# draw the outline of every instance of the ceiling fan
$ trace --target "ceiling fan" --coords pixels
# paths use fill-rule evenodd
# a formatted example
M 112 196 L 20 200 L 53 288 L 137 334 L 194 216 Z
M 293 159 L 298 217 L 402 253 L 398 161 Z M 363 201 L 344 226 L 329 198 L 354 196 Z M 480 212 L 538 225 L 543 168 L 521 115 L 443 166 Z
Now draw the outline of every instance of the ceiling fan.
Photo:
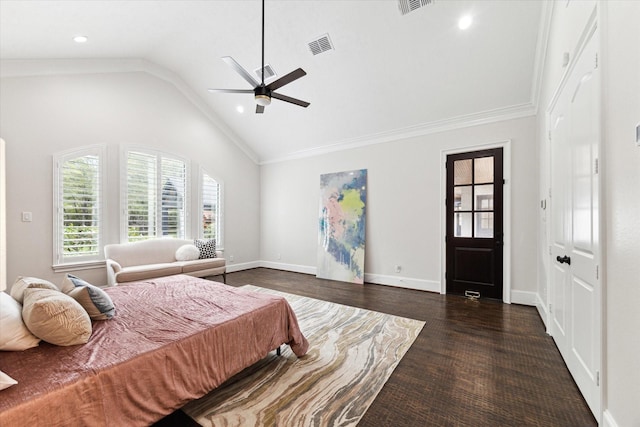
M 276 80 L 267 85 L 264 82 L 264 18 L 265 0 L 262 0 L 262 69 L 261 67 L 262 76 L 260 84 L 253 78 L 250 73 L 231 57 L 227 56 L 220 58 L 231 67 L 255 88 L 253 89 L 208 89 L 209 92 L 234 93 L 253 93 L 256 101 L 256 113 L 260 114 L 264 112 L 264 108 L 271 103 L 272 98 L 287 102 L 307 108 L 311 103 L 274 92 L 275 90 L 304 76 L 306 73 L 303 69 L 299 68 Z

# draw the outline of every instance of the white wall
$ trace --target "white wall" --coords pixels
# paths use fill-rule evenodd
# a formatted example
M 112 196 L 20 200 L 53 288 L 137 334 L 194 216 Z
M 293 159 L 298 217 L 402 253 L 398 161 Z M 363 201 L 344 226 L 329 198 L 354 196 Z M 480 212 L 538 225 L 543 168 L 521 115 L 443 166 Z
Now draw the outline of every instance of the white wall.
M 259 167 L 222 133 L 174 84 L 145 72 L 115 73 L 66 74 L 2 78 L 0 82 L 0 134 L 6 142 L 7 168 L 7 225 L 8 279 L 11 284 L 17 275 L 31 275 L 59 282 L 60 274 L 53 273 L 52 166 L 52 155 L 57 152 L 94 144 L 106 144 L 109 158 L 107 207 L 108 215 L 107 243 L 119 242 L 119 172 L 117 168 L 121 147 L 127 144 L 138 144 L 180 155 L 192 160 L 192 167 L 202 166 L 217 179 L 224 181 L 224 230 L 226 255 L 233 254 L 236 262 L 255 261 L 259 255 Z M 97 284 L 106 284 L 106 272 L 103 268 L 76 272 L 82 277 Z M 21 222 L 21 211 L 33 212 L 33 223 Z
M 442 173 L 441 150 L 511 140 L 512 160 L 512 252 L 512 290 L 535 293 L 536 288 L 536 236 L 535 221 L 538 209 L 538 175 L 534 116 L 449 131 L 307 158 L 265 165 L 261 166 L 261 259 L 270 267 L 315 273 L 320 174 L 357 169 L 368 169 L 365 272 L 367 281 L 420 289 L 439 290 L 442 276 L 441 248 L 444 232 L 441 228 L 441 199 Z M 402 265 L 401 273 L 394 273 L 394 265 Z
M 640 121 L 640 2 L 618 1 L 607 1 L 603 3 L 604 30 L 604 133 L 606 246 L 607 258 L 605 273 L 606 281 L 606 358 L 605 362 L 606 382 L 605 421 L 612 426 L 640 426 L 640 371 L 637 364 L 640 359 L 640 311 L 638 307 L 640 295 L 640 148 L 635 143 L 635 127 Z
M 603 293 L 605 299 L 603 348 L 603 425 L 610 427 L 640 426 L 640 372 L 636 367 L 640 350 L 640 312 L 635 305 L 640 299 L 640 223 L 638 215 L 640 211 L 640 148 L 634 144 L 635 127 L 640 121 L 640 2 L 607 0 L 600 2 L 591 1 L 555 2 L 551 24 L 539 104 L 538 127 L 538 141 L 541 161 L 540 170 L 540 199 L 546 198 L 549 185 L 549 161 L 545 111 L 563 75 L 562 57 L 565 51 L 573 55 L 583 29 L 595 7 L 599 8 L 602 43 L 600 57 L 603 74 L 603 130 L 602 151 L 603 210 L 605 229 L 603 230 L 605 259 Z M 539 251 L 538 291 L 541 304 L 546 304 L 547 292 L 547 233 L 545 217 L 542 213 L 539 218 L 539 236 L 541 240 Z

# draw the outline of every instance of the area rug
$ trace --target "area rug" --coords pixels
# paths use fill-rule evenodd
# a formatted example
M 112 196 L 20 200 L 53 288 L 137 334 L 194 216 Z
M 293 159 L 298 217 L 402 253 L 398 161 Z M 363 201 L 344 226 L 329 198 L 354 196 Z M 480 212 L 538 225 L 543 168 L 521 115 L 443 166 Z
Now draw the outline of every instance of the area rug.
M 285 296 L 295 311 L 301 328 L 310 343 L 308 354 L 298 359 L 287 346 L 282 346 L 282 355 L 271 354 L 204 397 L 186 405 L 182 410 L 204 427 L 293 426 L 355 426 L 362 417 L 424 326 L 425 322 L 294 295 L 247 285 L 250 290 Z

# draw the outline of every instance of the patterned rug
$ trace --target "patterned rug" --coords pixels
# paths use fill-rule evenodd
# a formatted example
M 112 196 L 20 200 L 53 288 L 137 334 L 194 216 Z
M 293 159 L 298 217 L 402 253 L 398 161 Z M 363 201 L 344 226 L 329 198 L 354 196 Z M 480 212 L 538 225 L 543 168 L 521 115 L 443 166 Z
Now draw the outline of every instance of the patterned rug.
M 244 371 L 222 386 L 200 399 L 189 403 L 182 410 L 204 427 L 264 426 L 355 426 L 362 417 L 424 326 L 424 322 L 279 292 L 247 285 L 252 290 L 285 296 L 296 313 L 301 329 L 311 344 L 307 355 L 298 359 L 287 346 L 282 346 L 282 354 L 279 358 L 274 352 L 261 361 Z

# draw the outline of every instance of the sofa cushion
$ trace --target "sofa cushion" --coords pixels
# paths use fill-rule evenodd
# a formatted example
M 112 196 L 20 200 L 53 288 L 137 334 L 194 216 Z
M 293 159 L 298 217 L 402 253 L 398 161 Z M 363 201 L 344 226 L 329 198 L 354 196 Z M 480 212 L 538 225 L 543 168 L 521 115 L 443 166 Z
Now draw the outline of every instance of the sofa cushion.
M 180 274 L 182 270 L 180 263 L 176 262 L 171 263 L 151 264 L 143 265 L 139 265 L 128 267 L 123 267 L 115 276 L 117 283 L 136 281 L 159 277 Z
M 186 274 L 194 272 L 201 270 L 224 267 L 225 265 L 225 259 L 221 258 L 211 258 L 207 259 L 201 259 L 192 261 L 188 261 L 178 262 L 182 268 L 182 272 Z
M 217 257 L 216 248 L 216 239 L 194 239 L 195 246 L 199 249 L 200 253 L 199 259 L 206 259 L 213 258 Z

